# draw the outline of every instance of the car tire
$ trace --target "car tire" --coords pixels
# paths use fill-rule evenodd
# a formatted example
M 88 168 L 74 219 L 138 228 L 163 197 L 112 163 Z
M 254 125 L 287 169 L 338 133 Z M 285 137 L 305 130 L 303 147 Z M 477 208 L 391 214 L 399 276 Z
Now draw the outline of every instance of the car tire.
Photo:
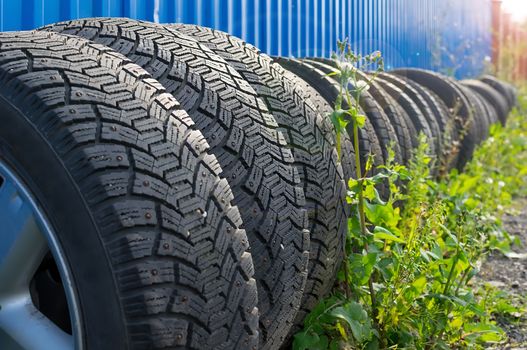
M 158 349 L 174 346 L 188 349 L 229 348 L 245 349 L 258 346 L 258 327 L 257 292 L 251 255 L 238 209 L 230 204 L 233 198 L 227 182 L 219 178 L 220 167 L 215 157 L 209 154 L 207 142 L 178 102 L 141 68 L 112 50 L 79 38 L 44 32 L 0 33 L 0 104 L 3 126 L 0 130 L 0 160 L 8 162 L 28 186 L 55 231 L 67 265 L 71 271 L 73 289 L 79 301 L 82 335 L 79 347 L 90 349 Z
M 335 137 L 330 119 L 320 114 L 299 85 L 299 78 L 276 63 L 268 56 L 262 53 L 258 49 L 242 40 L 227 33 L 195 25 L 175 24 L 169 26 L 180 32 L 193 38 L 227 61 L 255 90 L 277 122 L 295 159 L 294 164 L 298 170 L 306 199 L 306 208 L 309 218 L 310 244 L 308 277 L 299 312 L 296 317 L 293 332 L 302 324 L 306 315 L 330 292 L 343 259 L 344 245 L 346 240 L 349 212 L 349 206 L 346 200 L 347 187 L 335 145 Z
M 234 194 L 233 203 L 239 207 L 244 227 L 247 233 L 255 267 L 255 277 L 257 281 L 260 317 L 260 347 L 265 348 L 281 342 L 288 332 L 299 308 L 307 276 L 309 245 L 309 236 L 304 194 L 300 184 L 300 178 L 293 164 L 294 158 L 276 122 L 254 90 L 227 62 L 203 45 L 172 28 L 148 22 L 122 18 L 94 18 L 53 24 L 41 29 L 77 35 L 112 48 L 126 56 L 152 74 L 181 104 L 204 135 L 211 147 L 210 152 L 216 156 L 222 169 L 221 176 L 227 179 Z

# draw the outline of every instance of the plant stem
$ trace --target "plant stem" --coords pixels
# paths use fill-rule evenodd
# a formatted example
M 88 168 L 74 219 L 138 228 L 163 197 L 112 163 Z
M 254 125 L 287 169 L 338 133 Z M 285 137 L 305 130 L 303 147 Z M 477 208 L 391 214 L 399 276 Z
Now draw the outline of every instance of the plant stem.
M 363 195 L 364 179 L 362 173 L 360 158 L 360 152 L 358 126 L 356 119 L 353 119 L 353 132 L 355 155 L 356 174 L 358 179 L 359 190 L 358 195 L 358 206 L 360 226 L 361 234 L 364 239 L 364 247 L 367 252 L 368 250 L 368 244 L 366 241 L 367 232 L 366 231 L 366 223 L 364 205 L 364 195 Z M 375 326 L 381 336 L 380 340 L 382 344 L 384 341 L 383 333 L 379 324 L 378 315 L 376 296 L 373 284 L 373 274 L 371 274 L 368 280 L 368 285 L 372 308 L 373 319 Z M 360 90 L 355 97 L 354 109 L 358 112 L 359 108 Z
M 341 146 L 341 134 L 340 132 L 336 132 L 336 139 L 337 157 L 338 161 L 341 162 L 341 151 L 342 153 Z M 347 187 L 347 184 L 346 185 Z
M 354 119 L 353 124 L 354 144 L 355 152 L 356 172 L 357 174 L 359 187 L 358 198 L 358 205 L 360 225 L 361 233 L 363 237 L 366 237 L 366 229 L 365 218 L 364 203 L 363 188 L 364 180 L 362 176 L 362 171 L 361 167 L 360 160 L 358 137 L 358 126 L 356 121 Z M 367 243 L 365 243 L 366 248 L 367 250 Z
M 346 297 L 347 299 L 351 299 L 352 295 L 350 287 L 351 286 L 350 273 L 348 263 L 348 255 L 347 251 L 346 244 L 344 244 L 344 258 L 345 256 L 344 263 L 345 283 L 345 289 Z
M 458 248 L 454 259 L 452 263 L 451 269 L 450 269 L 448 278 L 444 288 L 443 294 L 446 295 L 450 286 L 452 278 L 453 278 L 455 268 L 459 259 L 459 248 Z
M 351 283 L 349 271 L 347 246 L 344 244 L 343 248 L 344 258 L 345 256 L 344 262 L 345 284 L 345 291 L 347 299 L 351 299 L 352 294 L 350 289 Z M 341 131 L 336 129 L 336 142 L 338 161 L 341 162 Z M 342 108 L 342 103 L 341 98 L 337 100 L 336 109 L 339 110 Z M 347 189 L 349 179 L 345 179 L 346 182 L 345 185 Z M 340 96 L 342 96 L 342 85 L 341 83 L 340 92 Z
M 466 279 L 468 274 L 469 274 L 472 269 L 469 267 L 464 271 L 462 276 L 454 292 L 454 296 L 457 296 L 459 292 L 460 287 L 464 284 L 464 280 Z

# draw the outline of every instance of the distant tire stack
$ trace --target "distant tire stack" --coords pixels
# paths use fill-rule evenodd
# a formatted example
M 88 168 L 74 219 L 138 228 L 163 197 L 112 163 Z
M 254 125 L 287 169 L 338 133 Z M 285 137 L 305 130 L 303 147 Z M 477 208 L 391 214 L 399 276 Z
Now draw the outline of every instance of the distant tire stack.
M 4 110 L 0 132 L 0 217 L 2 224 L 0 251 L 0 344 L 36 347 L 30 328 L 44 332 L 50 345 L 62 350 L 74 344 L 90 349 L 279 349 L 287 344 L 306 316 L 331 290 L 342 262 L 350 212 L 346 199 L 347 181 L 356 174 L 351 125 L 341 139 L 341 150 L 337 150 L 337 137 L 329 118 L 340 90 L 339 81 L 329 75 L 337 63 L 326 59 L 271 58 L 242 40 L 219 31 L 192 25 L 163 25 L 121 18 L 93 18 L 53 24 L 32 32 L 0 33 L 0 109 Z M 433 72 L 410 68 L 381 73 L 359 102 L 367 119 L 358 136 L 362 171 L 371 153 L 375 172 L 388 160 L 390 147 L 398 163 L 409 164 L 420 132 L 427 137 L 435 170 L 462 169 L 478 145 L 488 136 L 491 124 L 504 123 L 517 98 L 515 88 L 491 76 L 460 82 Z M 360 79 L 368 79 L 368 73 L 358 72 Z

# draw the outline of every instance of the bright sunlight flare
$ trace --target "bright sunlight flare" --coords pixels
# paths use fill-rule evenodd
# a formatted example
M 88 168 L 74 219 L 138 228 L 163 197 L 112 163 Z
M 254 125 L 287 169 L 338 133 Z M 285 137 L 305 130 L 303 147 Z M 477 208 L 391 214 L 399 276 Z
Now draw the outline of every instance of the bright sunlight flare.
M 510 13 L 513 20 L 517 22 L 522 22 L 526 20 L 527 20 L 527 1 L 523 0 L 503 0 L 503 8 L 506 12 Z

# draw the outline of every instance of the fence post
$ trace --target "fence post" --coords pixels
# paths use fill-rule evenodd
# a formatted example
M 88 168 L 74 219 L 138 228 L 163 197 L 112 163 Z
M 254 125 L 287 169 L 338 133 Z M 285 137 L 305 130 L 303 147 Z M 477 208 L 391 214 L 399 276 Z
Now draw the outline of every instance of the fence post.
M 501 27 L 501 15 L 502 17 L 501 8 L 502 0 L 492 0 L 492 61 L 497 75 L 500 70 L 500 50 L 502 38 Z

